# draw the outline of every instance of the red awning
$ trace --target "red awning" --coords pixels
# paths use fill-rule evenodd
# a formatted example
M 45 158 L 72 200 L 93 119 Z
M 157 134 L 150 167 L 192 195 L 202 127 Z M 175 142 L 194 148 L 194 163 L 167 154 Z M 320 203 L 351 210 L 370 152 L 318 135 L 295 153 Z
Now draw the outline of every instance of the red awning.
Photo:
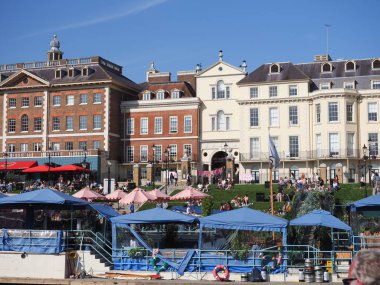
M 65 165 L 52 169 L 53 172 L 90 172 L 90 170 L 76 165 L 71 164 L 69 165 Z
M 37 161 L 6 161 L 8 162 L 3 161 L 1 162 L 0 163 L 0 171 L 2 171 L 7 170 L 5 171 L 12 170 L 19 170 L 26 169 L 32 167 L 37 166 Z
M 40 165 L 38 166 L 29 168 L 22 171 L 22 172 L 27 173 L 45 173 L 51 171 L 53 171 L 54 167 L 50 166 L 50 167 L 47 165 Z

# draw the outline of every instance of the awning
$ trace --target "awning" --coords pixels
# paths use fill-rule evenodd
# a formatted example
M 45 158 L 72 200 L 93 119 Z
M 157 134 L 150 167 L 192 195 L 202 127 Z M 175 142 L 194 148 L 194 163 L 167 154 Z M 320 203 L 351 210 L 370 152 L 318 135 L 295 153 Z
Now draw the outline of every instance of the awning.
M 3 161 L 1 162 L 0 163 L 0 171 L 19 170 L 21 170 L 36 166 L 37 166 L 37 161 L 6 161 L 8 162 Z
M 29 168 L 22 171 L 22 172 L 27 173 L 44 173 L 53 171 L 54 167 L 50 166 L 50 167 L 47 165 L 40 165 L 38 166 Z
M 69 164 L 71 165 L 65 165 L 57 167 L 52 170 L 54 172 L 90 172 L 90 170 L 73 164 Z

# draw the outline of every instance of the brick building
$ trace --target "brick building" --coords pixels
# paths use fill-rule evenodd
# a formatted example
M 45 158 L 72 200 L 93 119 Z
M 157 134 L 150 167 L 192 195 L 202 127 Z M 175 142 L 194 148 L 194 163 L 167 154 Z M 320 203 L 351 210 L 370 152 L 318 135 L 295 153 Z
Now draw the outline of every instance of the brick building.
M 2 154 L 2 168 L 6 168 L 12 163 L 27 161 L 36 161 L 40 165 L 50 161 L 60 165 L 86 162 L 86 166 L 99 175 L 96 179 L 101 180 L 107 172 L 106 159 L 110 160 L 112 177 L 116 177 L 121 154 L 120 105 L 122 101 L 136 99 L 141 87 L 122 75 L 122 67 L 97 56 L 93 57 L 74 59 L 63 59 L 63 53 L 60 49 L 60 43 L 55 35 L 50 44 L 47 61 L 37 62 L 0 65 L 0 130 L 1 134 L 0 143 Z
M 147 73 L 147 83 L 141 84 L 142 90 L 138 96 L 138 100 L 122 102 L 121 109 L 125 126 L 122 140 L 124 153 L 120 170 L 123 179 L 133 179 L 137 184 L 144 183 L 144 180 L 152 181 L 154 172 L 155 181 L 165 181 L 167 173 L 165 169 L 173 172 L 177 172 L 179 180 L 184 180 L 190 168 L 195 170 L 197 166 L 199 143 L 199 113 L 201 101 L 195 95 L 195 71 L 183 72 L 177 72 L 177 81 L 171 81 L 171 74 L 167 72 L 159 72 L 152 63 Z

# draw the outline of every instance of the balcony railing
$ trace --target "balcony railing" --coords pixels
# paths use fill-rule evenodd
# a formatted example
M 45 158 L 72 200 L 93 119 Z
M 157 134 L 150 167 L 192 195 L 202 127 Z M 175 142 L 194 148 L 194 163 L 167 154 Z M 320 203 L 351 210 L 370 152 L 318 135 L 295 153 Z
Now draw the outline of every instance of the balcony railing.
M 148 156 L 150 157 L 148 159 L 145 155 L 143 156 L 135 155 L 133 161 L 126 161 L 123 163 L 144 163 L 149 164 L 147 163 L 152 163 L 152 156 Z M 179 155 L 175 156 L 170 156 L 169 161 L 169 163 L 180 163 L 183 157 Z M 157 159 L 155 160 L 155 164 L 164 164 L 166 163 L 166 159 L 163 155 L 161 159 Z M 197 161 L 197 157 L 196 156 L 193 152 L 189 157 L 191 161 Z
M 73 157 L 84 156 L 85 153 L 87 157 L 88 156 L 97 156 L 101 154 L 100 150 L 96 149 L 85 150 L 87 151 L 79 150 L 57 150 L 43 151 L 13 152 L 1 153 L 0 156 L 3 159 L 8 158 L 6 159 L 13 158 L 30 158 L 37 157 L 35 158 L 44 157 L 48 157 L 50 152 L 50 157 L 59 157 L 57 156 L 66 157 Z

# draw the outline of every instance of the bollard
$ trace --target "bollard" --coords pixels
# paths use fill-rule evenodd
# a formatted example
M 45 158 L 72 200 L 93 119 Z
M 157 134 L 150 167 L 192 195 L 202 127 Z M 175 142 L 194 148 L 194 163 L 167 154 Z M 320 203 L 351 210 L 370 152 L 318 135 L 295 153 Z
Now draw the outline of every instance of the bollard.
M 299 269 L 299 282 L 305 282 L 305 277 L 304 270 L 303 269 Z
M 328 271 L 324 271 L 323 276 L 323 282 L 328 283 L 330 282 L 330 275 Z

